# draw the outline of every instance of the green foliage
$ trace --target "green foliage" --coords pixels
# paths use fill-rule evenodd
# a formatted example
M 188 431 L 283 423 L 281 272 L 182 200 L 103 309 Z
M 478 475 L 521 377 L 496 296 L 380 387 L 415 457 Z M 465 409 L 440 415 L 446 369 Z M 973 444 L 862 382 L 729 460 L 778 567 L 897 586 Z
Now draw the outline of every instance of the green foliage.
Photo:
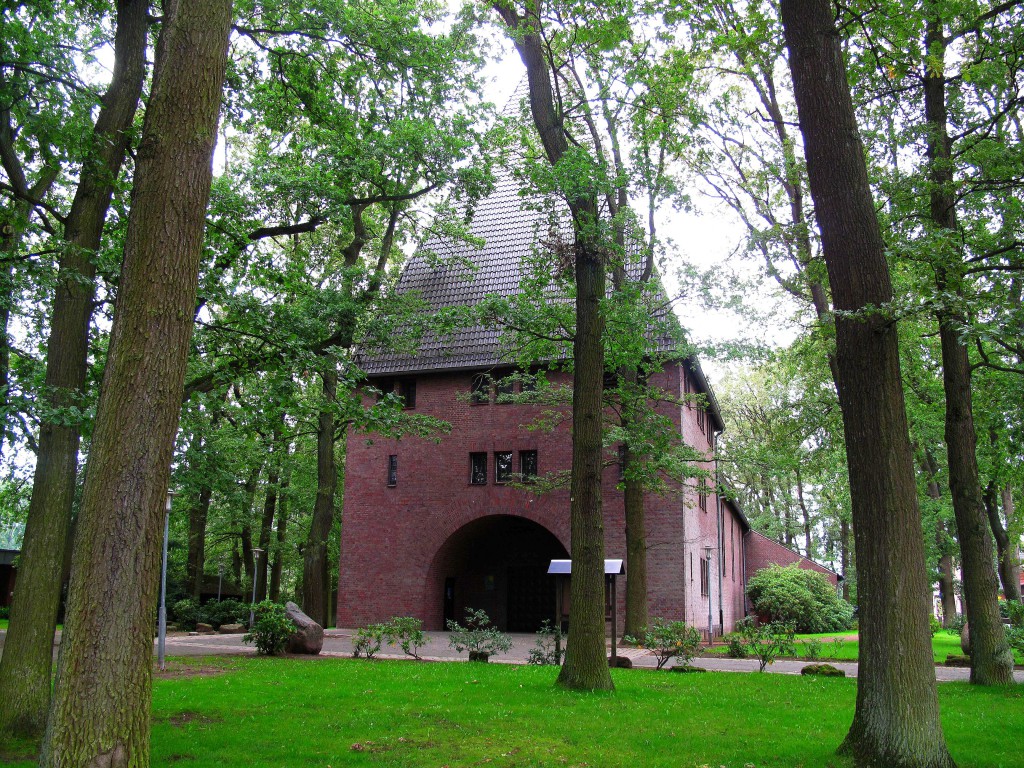
M 535 647 L 530 650 L 528 656 L 528 664 L 535 665 L 561 665 L 564 658 L 565 651 L 566 635 L 553 625 L 550 620 L 544 620 L 541 627 L 536 634 Z
M 385 629 L 383 624 L 374 624 L 358 630 L 352 640 L 353 654 L 353 658 L 359 658 L 361 654 L 367 659 L 372 659 L 380 650 L 384 641 L 384 635 Z
M 658 670 L 662 669 L 669 660 L 676 658 L 681 666 L 688 666 L 701 647 L 701 636 L 698 630 L 682 621 L 667 621 L 656 617 L 640 639 L 628 636 L 624 640 L 651 651 L 656 656 Z
M 800 643 L 804 657 L 809 660 L 817 660 L 821 658 L 824 647 L 824 643 L 819 638 L 811 638 L 811 639 Z
M 815 571 L 801 568 L 795 563 L 788 566 L 773 565 L 756 572 L 748 581 L 747 592 L 756 611 L 769 617 L 774 621 L 792 624 L 797 631 L 815 633 L 849 630 L 853 619 L 853 608 L 838 595 L 834 587 L 825 576 Z
M 748 658 L 748 651 L 741 634 L 734 633 L 725 636 L 726 646 L 726 655 L 731 658 L 740 659 Z
M 465 627 L 453 620 L 447 621 L 447 628 L 450 633 L 449 645 L 458 652 L 469 652 L 474 657 L 507 652 L 512 646 L 512 638 L 508 635 L 501 632 L 491 624 L 490 620 L 485 611 L 478 609 L 466 608 L 466 623 Z
M 283 650 L 289 638 L 296 630 L 294 623 L 287 617 L 284 606 L 270 601 L 266 600 L 253 605 L 254 615 L 254 623 L 249 632 L 243 636 L 243 642 L 255 645 L 258 655 L 277 655 Z
M 759 672 L 764 672 L 767 666 L 773 663 L 779 655 L 795 655 L 794 630 L 792 626 L 777 622 L 771 622 L 759 625 L 753 617 L 746 617 L 736 624 L 749 655 L 759 659 Z
M 235 599 L 231 598 L 220 601 L 211 601 L 199 606 L 191 597 L 174 602 L 170 608 L 170 616 L 182 630 L 195 630 L 197 623 L 208 623 L 216 630 L 223 624 L 243 623 L 248 620 L 249 612 L 249 606 Z
M 967 621 L 966 615 L 957 613 L 950 622 L 949 626 L 946 631 L 950 634 L 954 635 L 958 637 L 960 636 Z
M 379 626 L 381 639 L 391 645 L 399 645 L 405 654 L 415 659 L 420 659 L 419 650 L 429 639 L 422 630 L 422 621 L 412 617 L 392 617 L 389 621 Z
M 933 638 L 942 628 L 942 624 L 933 614 L 929 614 L 929 623 L 930 633 Z

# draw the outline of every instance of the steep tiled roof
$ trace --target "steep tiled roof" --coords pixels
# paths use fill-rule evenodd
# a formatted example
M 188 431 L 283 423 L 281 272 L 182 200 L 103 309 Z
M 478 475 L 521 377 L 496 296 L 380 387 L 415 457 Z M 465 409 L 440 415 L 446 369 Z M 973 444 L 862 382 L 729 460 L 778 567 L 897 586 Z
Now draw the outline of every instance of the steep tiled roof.
M 475 305 L 488 295 L 512 296 L 518 292 L 525 259 L 533 253 L 540 240 L 549 237 L 549 216 L 519 194 L 521 186 L 508 175 L 501 175 L 493 193 L 478 204 L 470 229 L 472 235 L 485 241 L 482 247 L 435 236 L 429 238 L 407 263 L 396 290 L 419 295 L 430 309 Z M 427 332 L 416 354 L 371 350 L 361 352 L 359 362 L 368 375 L 394 374 L 462 368 L 491 367 L 502 362 L 499 328 L 476 325 L 442 336 Z

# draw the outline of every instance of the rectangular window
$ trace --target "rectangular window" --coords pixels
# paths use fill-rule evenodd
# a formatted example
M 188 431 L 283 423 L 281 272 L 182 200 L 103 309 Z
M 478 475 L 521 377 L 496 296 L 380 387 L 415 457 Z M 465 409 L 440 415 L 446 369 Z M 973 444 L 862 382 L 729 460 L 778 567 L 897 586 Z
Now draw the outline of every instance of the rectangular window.
M 700 560 L 700 571 L 701 583 L 700 587 L 702 596 L 708 596 L 708 587 L 710 579 L 709 576 L 709 561 L 702 557 Z
M 705 481 L 701 479 L 698 489 L 698 503 L 699 507 L 703 512 L 707 512 L 708 487 Z
M 416 405 L 416 383 L 415 379 L 403 379 L 399 381 L 399 393 L 405 409 L 415 409 Z
M 706 412 L 704 408 L 698 405 L 697 410 L 697 419 L 698 425 L 702 432 L 706 432 Z
M 392 487 L 397 486 L 398 459 L 397 455 L 389 455 L 388 461 L 387 486 Z
M 536 450 L 519 451 L 520 467 L 520 474 L 523 480 L 526 481 L 537 478 L 538 472 L 538 455 Z
M 487 482 L 487 454 L 483 452 L 474 453 L 470 453 L 470 484 L 479 485 L 485 485 Z
M 385 379 L 376 383 L 376 386 L 380 393 L 378 397 L 378 401 L 388 394 L 394 391 L 394 381 L 391 379 Z
M 495 483 L 500 484 L 511 482 L 513 479 L 513 454 L 510 450 L 506 452 L 495 452 Z

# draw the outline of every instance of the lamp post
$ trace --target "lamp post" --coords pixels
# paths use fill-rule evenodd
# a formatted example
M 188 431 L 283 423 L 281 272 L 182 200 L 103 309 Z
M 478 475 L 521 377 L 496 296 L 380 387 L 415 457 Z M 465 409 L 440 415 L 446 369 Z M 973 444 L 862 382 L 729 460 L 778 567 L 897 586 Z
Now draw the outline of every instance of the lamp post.
M 254 622 L 254 609 L 259 573 L 258 569 L 259 555 L 264 551 L 259 548 L 253 548 L 253 558 L 254 566 L 253 585 L 250 615 L 249 628 L 252 629 Z
M 169 518 L 175 493 L 169 489 L 166 495 L 161 577 L 160 601 L 158 615 L 158 666 L 161 671 L 165 670 L 166 620 L 166 585 L 168 554 Z
M 708 640 L 709 646 L 713 641 L 712 595 L 711 578 L 711 560 L 712 548 L 709 544 L 704 547 L 705 553 L 706 580 L 708 595 Z

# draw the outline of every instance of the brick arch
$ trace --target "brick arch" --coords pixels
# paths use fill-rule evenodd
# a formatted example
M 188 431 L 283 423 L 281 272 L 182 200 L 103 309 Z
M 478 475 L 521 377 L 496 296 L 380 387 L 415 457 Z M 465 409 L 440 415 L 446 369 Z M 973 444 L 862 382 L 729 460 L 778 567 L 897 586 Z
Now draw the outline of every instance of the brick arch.
M 452 531 L 437 548 L 429 566 L 424 585 L 423 603 L 426 627 L 441 629 L 446 612 L 461 622 L 466 607 L 483 608 L 499 628 L 511 631 L 534 631 L 553 609 L 553 582 L 545 575 L 549 559 L 569 557 L 565 541 L 540 522 L 524 515 L 498 513 L 474 517 Z M 450 589 L 452 594 L 446 603 L 446 594 Z

